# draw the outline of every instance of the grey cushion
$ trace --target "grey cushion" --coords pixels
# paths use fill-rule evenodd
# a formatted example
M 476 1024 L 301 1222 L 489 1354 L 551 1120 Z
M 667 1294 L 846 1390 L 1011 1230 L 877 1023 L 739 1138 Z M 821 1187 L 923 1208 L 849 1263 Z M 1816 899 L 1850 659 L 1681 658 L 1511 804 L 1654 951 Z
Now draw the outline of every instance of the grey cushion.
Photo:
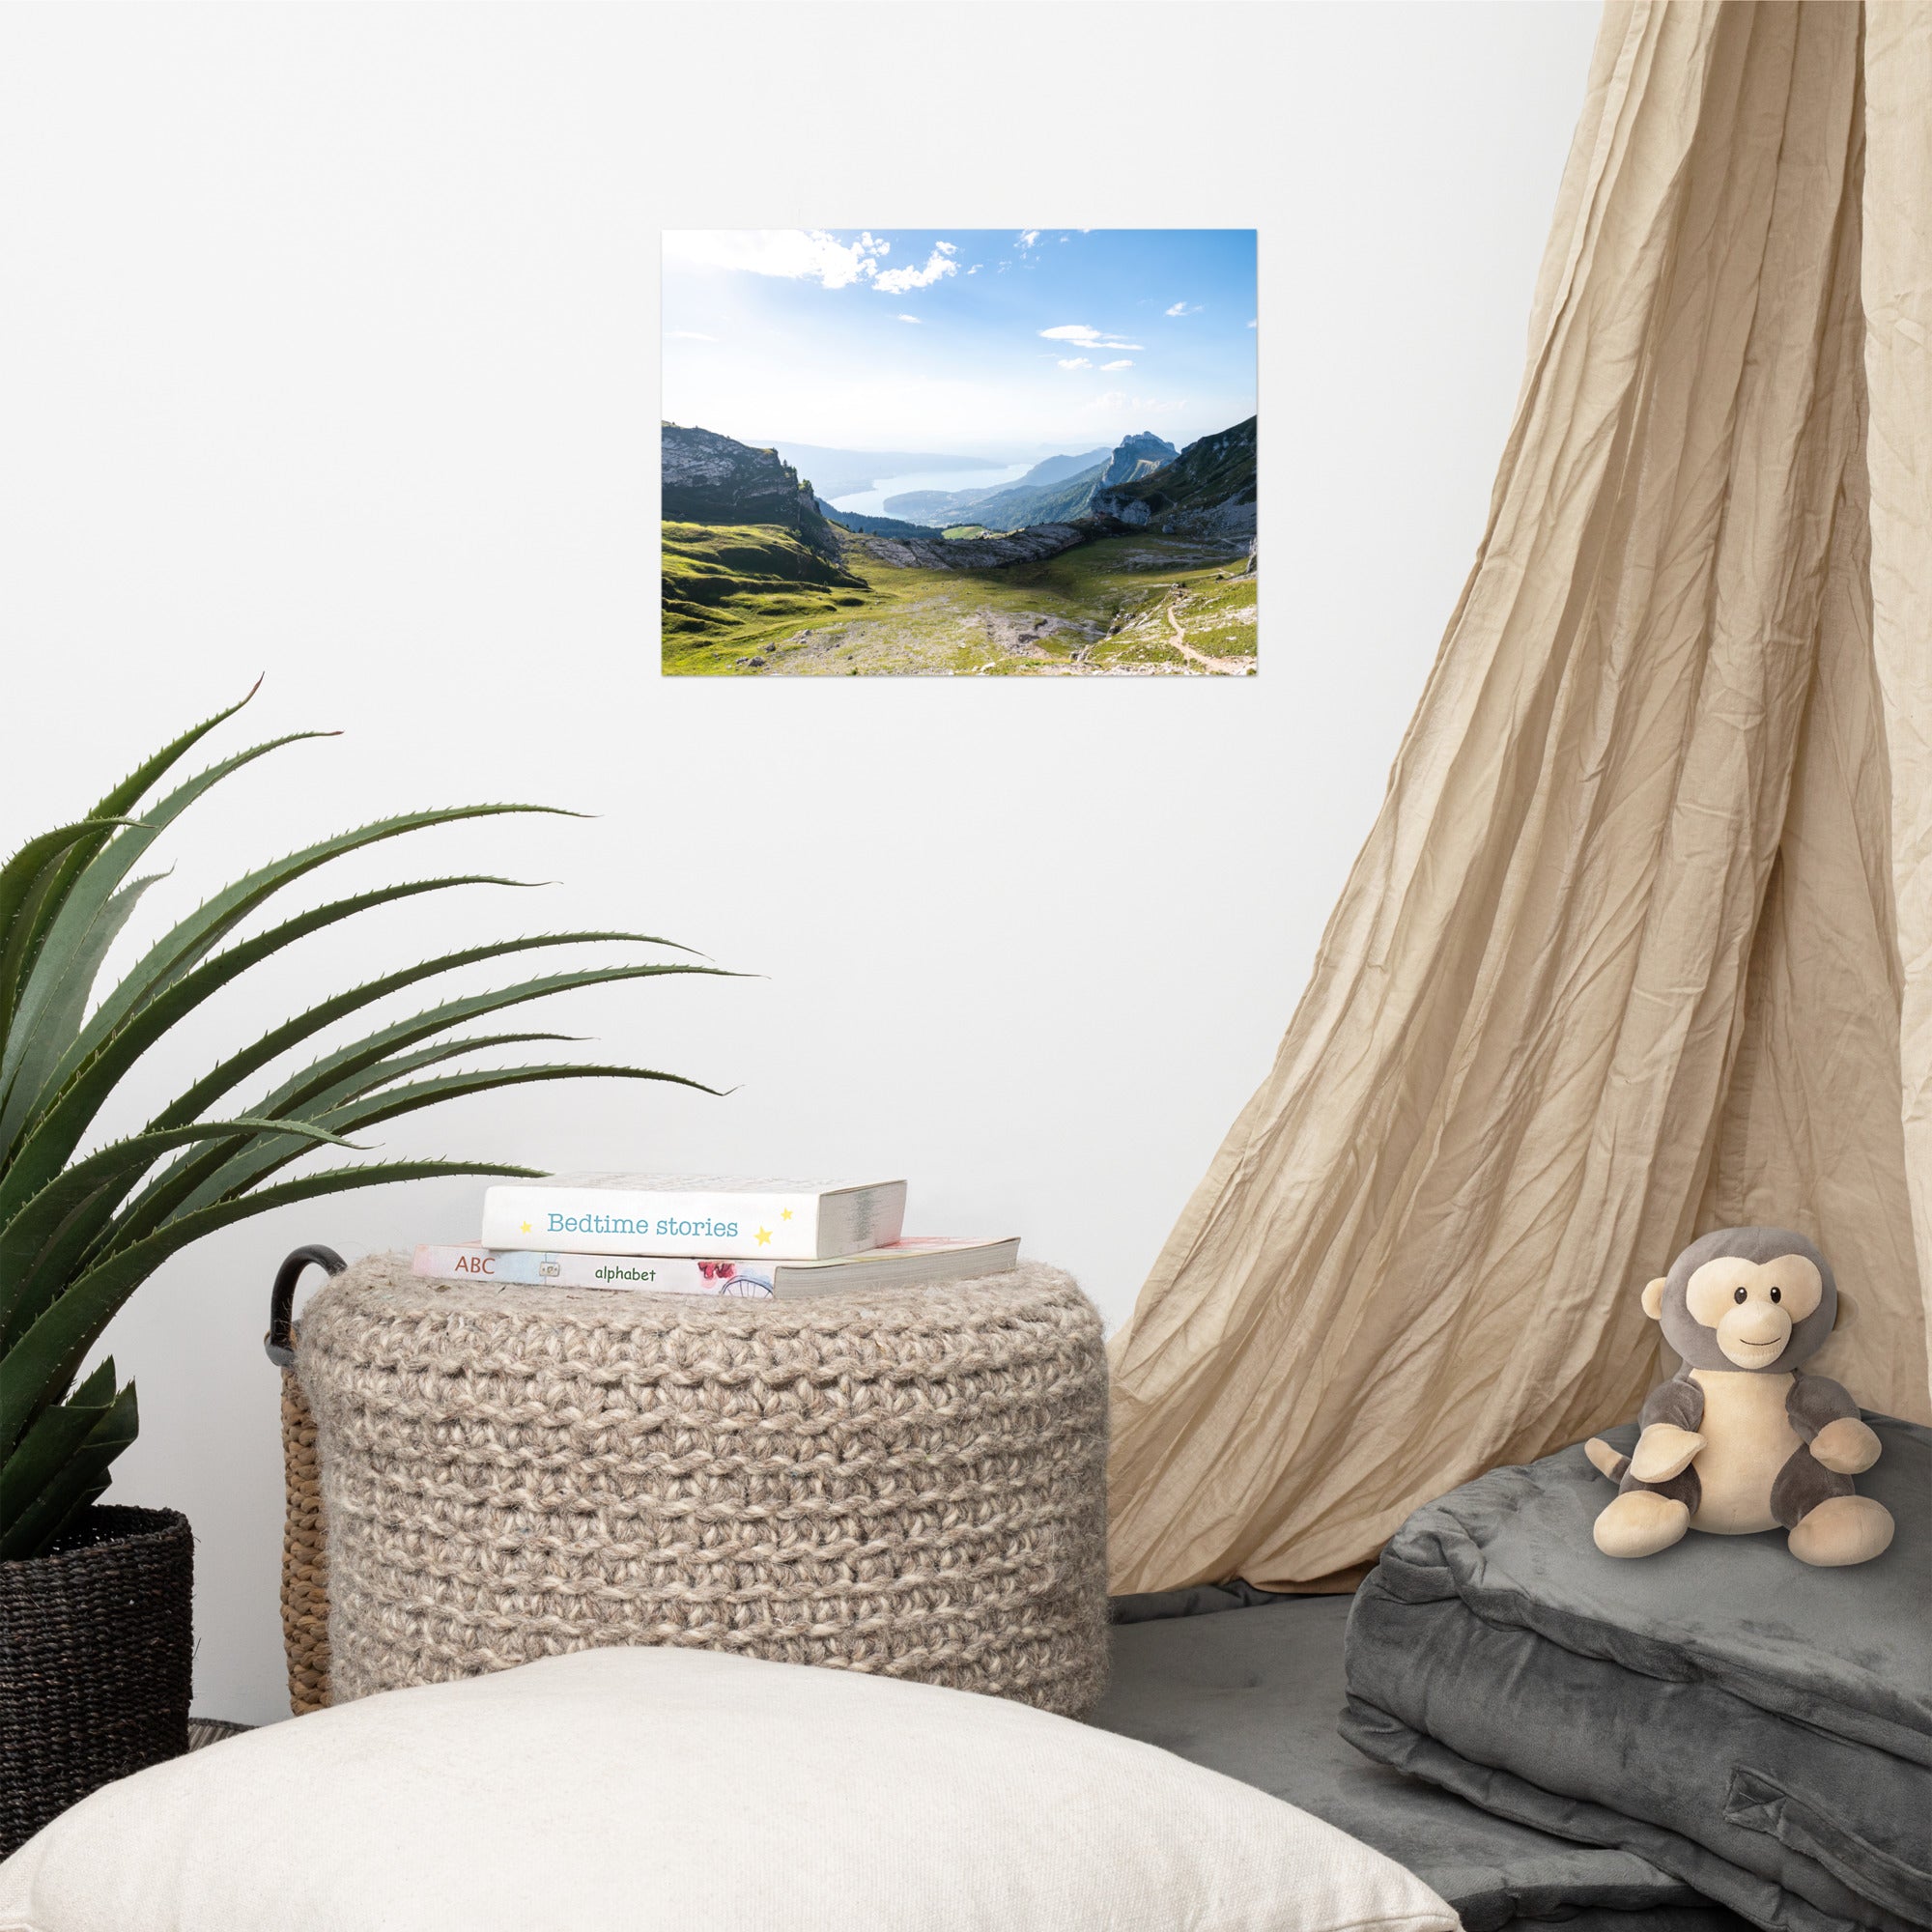
M 1691 1536 L 1656 1557 L 1617 1563 L 1593 1548 L 1590 1524 L 1613 1492 L 1576 1448 L 1528 1466 L 1496 1469 L 1415 1513 L 1356 1597 L 1349 1632 L 1347 1735 L 1365 1751 L 1456 1792 L 1503 1817 L 1638 1856 L 1777 1932 L 1903 1932 L 1932 1923 L 1932 1431 L 1871 1416 L 1885 1452 L 1859 1487 L 1888 1504 L 1899 1525 L 1892 1548 L 1869 1565 L 1813 1570 L 1790 1557 L 1781 1532 L 1745 1537 Z M 1634 1431 L 1609 1432 L 1627 1450 Z
M 1565 1932 L 1744 1932 L 1731 1915 L 1714 1910 L 1690 1888 L 1632 1853 L 1580 1846 L 1495 1816 L 1439 1789 L 1364 1758 L 1338 1736 L 1348 1598 L 1275 1596 L 1236 1584 L 1116 1600 L 1112 1684 L 1092 1720 L 1256 1786 L 1345 1830 L 1405 1864 L 1458 1909 L 1470 1932 L 1562 1921 Z

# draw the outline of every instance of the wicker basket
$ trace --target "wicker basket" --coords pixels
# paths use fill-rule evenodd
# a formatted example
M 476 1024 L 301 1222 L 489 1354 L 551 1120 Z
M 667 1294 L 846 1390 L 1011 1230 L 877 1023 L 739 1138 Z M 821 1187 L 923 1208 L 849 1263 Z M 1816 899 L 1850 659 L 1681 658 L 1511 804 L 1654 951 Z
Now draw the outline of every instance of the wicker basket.
M 316 1244 L 295 1250 L 283 1263 L 272 1287 L 266 1352 L 281 1372 L 281 1416 L 285 1483 L 285 1526 L 282 1566 L 281 1605 L 291 1710 L 298 1717 L 330 1704 L 327 1569 L 315 1423 L 294 1366 L 298 1329 L 292 1319 L 294 1290 L 309 1265 L 323 1266 L 332 1276 L 347 1265 L 333 1250 Z
M 168 1510 L 97 1505 L 46 1555 L 0 1563 L 0 1858 L 9 1855 L 63 1810 L 109 1781 L 186 1751 L 192 1657 L 192 1536 L 186 1518 Z

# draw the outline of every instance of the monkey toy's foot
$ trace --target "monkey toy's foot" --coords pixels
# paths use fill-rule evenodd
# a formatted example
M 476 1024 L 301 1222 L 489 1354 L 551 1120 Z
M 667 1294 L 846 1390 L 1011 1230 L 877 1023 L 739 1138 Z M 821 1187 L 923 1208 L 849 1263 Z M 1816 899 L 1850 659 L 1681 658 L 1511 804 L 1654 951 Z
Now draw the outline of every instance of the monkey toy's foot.
M 1632 1558 L 1652 1555 L 1677 1543 L 1686 1533 L 1691 1512 L 1683 1501 L 1646 1490 L 1630 1490 L 1615 1497 L 1596 1519 L 1592 1535 L 1599 1549 L 1611 1557 Z
M 1829 1497 L 1807 1513 L 1790 1532 L 1788 1541 L 1791 1553 L 1809 1565 L 1822 1567 L 1848 1566 L 1867 1562 L 1884 1551 L 1892 1540 L 1895 1524 L 1889 1512 L 1874 1498 L 1853 1494 Z

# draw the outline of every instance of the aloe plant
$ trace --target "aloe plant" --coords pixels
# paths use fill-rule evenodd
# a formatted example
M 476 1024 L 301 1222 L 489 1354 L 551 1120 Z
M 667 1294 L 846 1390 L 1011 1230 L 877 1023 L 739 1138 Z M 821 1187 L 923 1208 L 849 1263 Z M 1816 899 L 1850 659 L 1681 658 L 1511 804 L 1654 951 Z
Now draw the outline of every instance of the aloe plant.
M 688 950 L 645 934 L 582 930 L 497 940 L 403 967 L 321 1002 L 229 1053 L 133 1133 L 79 1153 L 100 1111 L 139 1059 L 225 985 L 309 935 L 384 904 L 466 886 L 521 883 L 475 873 L 412 879 L 326 902 L 242 939 L 234 935 L 279 893 L 329 862 L 395 838 L 461 820 L 557 809 L 508 804 L 446 808 L 390 816 L 322 840 L 251 871 L 180 920 L 97 998 L 102 961 L 154 876 L 130 876 L 156 838 L 224 779 L 288 744 L 331 733 L 299 732 L 249 747 L 156 796 L 162 778 L 248 697 L 178 737 L 109 792 L 86 818 L 29 839 L 0 870 L 0 1561 L 43 1552 L 108 1488 L 111 1464 L 137 1435 L 135 1384 L 120 1385 L 110 1357 L 75 1384 L 80 1369 L 115 1313 L 166 1258 L 217 1228 L 287 1204 L 356 1188 L 439 1176 L 531 1177 L 531 1169 L 466 1160 L 394 1160 L 336 1166 L 274 1180 L 288 1165 L 318 1147 L 356 1147 L 350 1134 L 443 1099 L 528 1082 L 587 1077 L 702 1083 L 644 1067 L 559 1063 L 464 1069 L 448 1064 L 482 1049 L 569 1039 L 553 1032 L 459 1032 L 487 1017 L 575 987 L 722 969 L 690 963 L 610 963 L 544 974 L 481 993 L 453 994 L 326 1051 L 242 1108 L 223 1109 L 238 1086 L 384 998 L 478 963 L 551 948 L 630 944 Z

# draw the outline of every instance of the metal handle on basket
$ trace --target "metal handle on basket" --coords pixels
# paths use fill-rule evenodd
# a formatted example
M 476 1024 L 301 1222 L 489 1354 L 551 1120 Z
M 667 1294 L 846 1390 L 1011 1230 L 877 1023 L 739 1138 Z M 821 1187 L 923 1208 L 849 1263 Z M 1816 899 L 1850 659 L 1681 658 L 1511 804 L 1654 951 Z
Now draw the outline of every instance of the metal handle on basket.
M 284 1369 L 294 1366 L 293 1301 L 298 1280 L 309 1265 L 320 1265 L 331 1276 L 344 1271 L 348 1264 L 335 1251 L 324 1245 L 312 1244 L 294 1249 L 280 1266 L 271 1289 L 269 1328 L 264 1339 L 265 1351 L 272 1364 Z

